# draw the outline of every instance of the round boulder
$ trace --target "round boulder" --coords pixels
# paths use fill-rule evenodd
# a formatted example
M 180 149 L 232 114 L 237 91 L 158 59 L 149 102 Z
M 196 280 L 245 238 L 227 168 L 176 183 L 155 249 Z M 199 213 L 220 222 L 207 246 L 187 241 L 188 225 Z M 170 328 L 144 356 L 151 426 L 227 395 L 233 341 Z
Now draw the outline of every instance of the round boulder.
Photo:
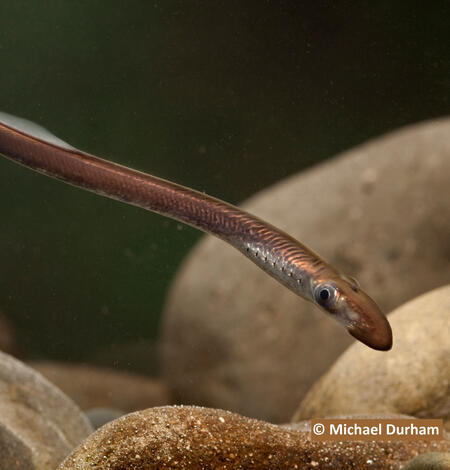
M 448 203 L 450 164 L 450 119 L 443 119 L 412 126 L 371 141 L 324 163 L 285 180 L 260 193 L 244 204 L 244 208 L 286 231 L 316 251 L 340 270 L 359 279 L 362 286 L 386 312 L 419 294 L 450 281 L 450 207 Z M 310 387 L 352 341 L 343 329 L 309 303 L 297 297 L 228 245 L 212 237 L 205 237 L 186 259 L 171 289 L 164 315 L 162 333 L 162 371 L 177 402 L 224 408 L 275 422 L 287 421 Z M 386 353 L 376 353 L 380 359 Z
M 441 418 L 447 421 L 447 429 L 450 429 L 450 284 L 425 294 L 403 305 L 390 314 L 389 318 L 395 337 L 393 349 L 387 354 L 380 354 L 359 344 L 352 345 L 320 380 L 313 386 L 300 405 L 292 420 L 297 421 L 313 417 L 323 417 L 344 413 L 348 414 L 363 413 L 400 413 L 422 418 Z
M 407 463 L 403 468 L 403 470 L 450 470 L 450 453 L 446 452 L 430 452 L 419 455 Z
M 0 470 L 11 470 L 16 469 L 25 470 L 53 470 L 70 451 L 92 432 L 92 428 L 84 415 L 72 401 L 39 374 L 12 357 L 0 352 Z

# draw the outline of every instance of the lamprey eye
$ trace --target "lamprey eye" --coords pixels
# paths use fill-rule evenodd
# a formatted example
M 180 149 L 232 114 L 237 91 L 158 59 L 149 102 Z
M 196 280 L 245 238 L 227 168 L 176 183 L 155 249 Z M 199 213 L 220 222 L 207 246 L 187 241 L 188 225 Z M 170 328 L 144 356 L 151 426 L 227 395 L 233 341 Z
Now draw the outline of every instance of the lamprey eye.
M 319 295 L 320 299 L 324 301 L 328 300 L 331 294 L 330 293 L 329 289 L 325 288 L 324 288 L 320 290 Z
M 336 296 L 336 288 L 329 284 L 321 284 L 316 287 L 315 292 L 315 299 L 317 303 L 323 307 L 327 308 L 331 307 L 334 303 Z

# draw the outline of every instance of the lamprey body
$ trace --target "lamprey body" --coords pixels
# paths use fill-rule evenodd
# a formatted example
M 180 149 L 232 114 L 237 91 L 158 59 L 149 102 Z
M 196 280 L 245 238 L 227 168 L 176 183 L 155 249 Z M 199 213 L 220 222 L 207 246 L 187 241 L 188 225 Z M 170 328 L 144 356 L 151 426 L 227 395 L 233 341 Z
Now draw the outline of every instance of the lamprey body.
M 254 216 L 232 205 L 194 190 L 90 155 L 74 148 L 57 138 L 41 127 L 22 119 L 0 113 L 0 153 L 12 160 L 39 172 L 96 193 L 150 210 L 183 222 L 228 242 L 273 277 L 300 296 L 314 303 L 345 326 L 351 335 L 374 349 L 387 350 L 392 347 L 392 333 L 388 321 L 375 303 L 352 278 L 344 275 L 321 259 L 318 255 L 282 231 Z

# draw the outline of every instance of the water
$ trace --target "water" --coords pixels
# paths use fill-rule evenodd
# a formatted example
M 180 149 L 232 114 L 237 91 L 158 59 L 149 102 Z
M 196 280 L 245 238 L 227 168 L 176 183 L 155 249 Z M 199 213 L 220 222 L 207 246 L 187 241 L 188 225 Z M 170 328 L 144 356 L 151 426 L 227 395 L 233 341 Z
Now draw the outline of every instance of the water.
M 390 18 L 382 8 L 355 6 L 349 13 L 338 8 L 302 7 L 289 3 L 261 5 L 257 2 L 247 2 L 245 7 L 220 3 L 201 7 L 194 2 L 135 3 L 126 9 L 92 2 L 41 7 L 29 6 L 24 14 L 19 2 L 0 6 L 0 34 L 2 75 L 0 79 L 1 109 L 40 123 L 68 142 L 90 152 L 170 179 L 236 203 L 274 182 L 383 131 L 441 114 L 448 108 L 442 53 L 445 22 L 436 7 L 413 29 L 407 17 Z M 164 295 L 180 261 L 200 235 L 189 227 L 177 232 L 174 222 L 79 191 L 33 174 L 2 160 L 0 164 L 0 185 L 3 219 L 0 250 L 2 263 L 1 306 L 18 326 L 25 355 L 73 359 L 91 358 L 99 348 L 142 337 L 155 339 Z M 428 38 L 428 24 L 432 22 L 434 34 Z
M 372 137 L 410 123 L 443 115 L 448 112 L 448 84 L 445 49 L 449 36 L 446 17 L 438 6 L 404 11 L 400 4 L 388 7 L 368 2 L 346 7 L 302 6 L 295 2 L 130 2 L 126 6 L 101 2 L 63 2 L 52 5 L 26 5 L 19 2 L 4 2 L 0 7 L 0 109 L 41 124 L 75 147 L 237 203 L 274 183 Z M 0 308 L 15 328 L 21 357 L 86 362 L 153 374 L 158 370 L 155 347 L 167 292 L 183 259 L 202 234 L 168 219 L 58 183 L 0 158 L 0 200 L 2 219 L 0 235 Z

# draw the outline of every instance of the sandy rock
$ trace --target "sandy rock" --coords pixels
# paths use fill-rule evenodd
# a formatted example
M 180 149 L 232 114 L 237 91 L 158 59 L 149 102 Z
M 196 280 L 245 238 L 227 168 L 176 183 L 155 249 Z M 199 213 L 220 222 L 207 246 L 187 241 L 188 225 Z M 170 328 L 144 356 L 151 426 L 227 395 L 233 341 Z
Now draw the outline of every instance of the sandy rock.
M 393 349 L 388 353 L 380 354 L 359 344 L 353 344 L 312 388 L 302 402 L 293 419 L 296 421 L 313 417 L 321 417 L 345 413 L 401 413 L 423 418 L 442 418 L 447 421 L 448 430 L 450 421 L 450 285 L 434 290 L 404 304 L 388 316 L 395 336 Z
M 97 367 L 85 364 L 63 363 L 44 361 L 34 361 L 29 364 L 50 381 L 56 385 L 84 410 L 92 408 L 109 408 L 129 412 L 145 408 L 170 404 L 167 390 L 164 384 L 159 380 L 123 371 Z
M 410 127 L 369 142 L 325 163 L 294 176 L 260 193 L 244 204 L 244 208 L 283 229 L 309 246 L 342 271 L 355 276 L 386 312 L 415 296 L 450 281 L 450 207 L 448 203 L 450 164 L 450 119 L 442 119 Z M 162 341 L 162 371 L 179 402 L 200 404 L 234 410 L 247 415 L 278 422 L 287 420 L 310 387 L 352 341 L 340 327 L 310 304 L 297 297 L 264 273 L 231 247 L 211 237 L 206 237 L 190 254 L 172 287 L 164 317 Z
M 450 470 L 450 453 L 444 452 L 428 452 L 430 453 L 425 453 L 418 456 L 413 459 L 404 466 L 402 470 Z
M 109 423 L 95 432 L 62 463 L 58 470 L 132 469 L 203 469 L 304 469 L 381 469 L 386 470 L 400 468 L 401 464 L 420 453 L 430 451 L 449 451 L 450 441 L 424 442 L 353 442 L 333 443 L 311 442 L 307 432 L 285 429 L 279 426 L 248 418 L 227 411 L 193 407 L 163 407 L 136 412 Z
M 60 461 L 83 439 L 89 435 L 92 429 L 87 420 L 75 404 L 58 389 L 36 372 L 10 356 L 0 352 L 0 470 L 26 469 L 41 470 L 53 470 Z

